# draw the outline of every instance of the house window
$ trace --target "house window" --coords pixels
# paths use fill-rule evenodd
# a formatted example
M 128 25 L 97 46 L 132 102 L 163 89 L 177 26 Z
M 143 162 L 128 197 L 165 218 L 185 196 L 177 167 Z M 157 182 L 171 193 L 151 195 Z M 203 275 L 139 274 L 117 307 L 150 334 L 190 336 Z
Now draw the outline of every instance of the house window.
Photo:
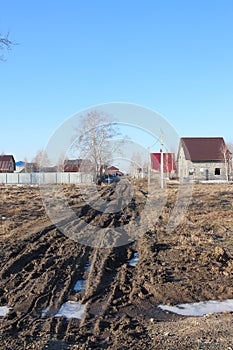
M 190 170 L 189 168 L 189 175 L 194 175 L 195 169 L 191 168 Z
M 215 168 L 215 175 L 220 175 L 221 171 L 221 169 L 219 168 Z

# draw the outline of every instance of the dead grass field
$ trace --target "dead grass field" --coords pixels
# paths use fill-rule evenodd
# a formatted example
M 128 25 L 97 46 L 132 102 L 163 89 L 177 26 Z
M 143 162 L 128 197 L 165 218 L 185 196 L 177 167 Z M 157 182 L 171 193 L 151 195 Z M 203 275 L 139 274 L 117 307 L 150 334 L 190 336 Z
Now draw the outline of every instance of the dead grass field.
M 0 265 L 0 306 L 8 305 L 11 309 L 7 316 L 0 318 L 1 331 L 0 346 L 3 350 L 18 349 L 120 349 L 171 349 L 233 349 L 233 318 L 231 312 L 199 317 L 185 317 L 162 311 L 158 308 L 159 304 L 173 305 L 183 303 L 211 300 L 233 299 L 233 184 L 194 185 L 191 199 L 188 209 L 179 225 L 170 232 L 165 230 L 174 207 L 178 189 L 176 184 L 168 185 L 166 191 L 166 201 L 155 225 L 138 236 L 136 241 L 122 246 L 103 249 L 85 246 L 68 238 L 50 221 L 44 208 L 38 187 L 1 186 L 0 219 L 1 256 Z M 89 207 L 83 199 L 82 190 L 77 186 L 65 186 L 63 190 L 69 204 L 77 214 L 87 221 L 110 227 L 122 226 L 140 216 L 147 199 L 147 184 L 138 180 L 134 185 L 133 201 L 125 209 L 125 220 L 118 214 L 101 214 Z M 75 301 L 86 305 L 82 320 L 54 317 L 61 305 L 68 300 Z M 115 186 L 111 185 L 99 189 L 99 194 L 110 202 L 116 197 Z M 86 290 L 74 291 L 76 280 L 86 279 Z M 138 255 L 138 263 L 133 267 L 129 263 L 136 251 Z M 41 312 L 47 308 L 51 311 L 45 317 L 41 318 Z M 75 220 L 66 224 L 71 230 L 76 224 Z

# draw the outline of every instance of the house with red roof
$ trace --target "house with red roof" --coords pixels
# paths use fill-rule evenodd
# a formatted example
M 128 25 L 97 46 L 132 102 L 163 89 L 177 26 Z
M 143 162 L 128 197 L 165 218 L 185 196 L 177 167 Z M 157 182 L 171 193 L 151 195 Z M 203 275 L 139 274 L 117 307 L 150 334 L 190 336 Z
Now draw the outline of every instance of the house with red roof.
M 2 154 L 4 155 L 0 155 L 0 173 L 13 173 L 15 171 L 16 167 L 15 160 L 13 155 L 6 155 Z
M 85 172 L 89 171 L 93 169 L 93 165 L 90 160 L 82 159 L 65 159 L 64 162 L 64 172 Z
M 116 175 L 121 176 L 124 174 L 119 170 L 120 169 L 114 166 L 111 166 L 109 167 L 105 170 L 105 175 Z
M 232 155 L 222 137 L 182 137 L 180 141 L 177 158 L 178 178 L 179 176 L 180 181 L 185 180 L 228 180 L 231 172 L 231 159 Z

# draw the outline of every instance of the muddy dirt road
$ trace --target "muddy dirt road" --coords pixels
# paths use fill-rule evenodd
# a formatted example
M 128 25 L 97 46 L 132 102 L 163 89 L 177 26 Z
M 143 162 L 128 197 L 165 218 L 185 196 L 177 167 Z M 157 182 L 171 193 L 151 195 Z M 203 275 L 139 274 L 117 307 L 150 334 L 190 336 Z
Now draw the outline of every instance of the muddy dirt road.
M 1 212 L 0 233 L 1 242 L 0 277 L 0 306 L 9 306 L 9 311 L 4 317 L 0 317 L 0 348 L 5 350 L 32 349 L 139 349 L 233 349 L 233 315 L 229 312 L 199 317 L 186 317 L 167 312 L 158 307 L 159 304 L 173 305 L 200 301 L 233 299 L 233 185 L 195 185 L 189 208 L 182 222 L 171 232 L 165 231 L 176 197 L 177 185 L 168 185 L 166 202 L 156 224 L 127 245 L 104 248 L 98 248 L 87 246 L 69 238 L 50 221 L 45 212 L 38 187 L 30 187 L 2 186 L 0 208 Z M 88 222 L 96 222 L 104 227 L 121 227 L 139 215 L 146 202 L 147 195 L 146 184 L 142 182 L 135 184 L 133 201 L 126 207 L 124 215 L 119 213 L 103 215 L 89 207 L 83 199 L 79 187 L 69 186 L 63 187 L 70 206 Z M 102 196 L 110 202 L 115 198 L 115 186 L 110 184 L 99 189 Z M 70 313 L 76 312 L 78 318 L 64 316 L 64 307 L 68 307 Z M 76 225 L 76 220 L 63 224 L 69 228 Z

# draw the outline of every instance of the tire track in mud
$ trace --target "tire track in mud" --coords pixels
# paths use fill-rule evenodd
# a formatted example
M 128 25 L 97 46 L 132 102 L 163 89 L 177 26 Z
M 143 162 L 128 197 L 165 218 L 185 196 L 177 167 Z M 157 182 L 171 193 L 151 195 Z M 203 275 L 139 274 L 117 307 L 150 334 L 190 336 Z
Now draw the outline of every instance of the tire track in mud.
M 49 304 L 53 305 L 56 311 L 62 302 L 67 296 L 77 273 L 77 265 L 79 268 L 79 262 L 84 260 L 88 253 L 88 248 L 80 246 L 79 247 L 54 228 L 54 225 L 33 236 L 31 240 L 19 253 L 15 258 L 11 258 L 1 274 L 1 286 L 2 294 L 8 297 L 3 297 L 13 309 L 8 318 L 10 322 L 6 322 L 5 329 L 15 327 L 19 329 L 26 327 L 29 320 L 41 316 L 41 311 Z
M 148 225 L 143 233 L 135 232 L 138 239 L 134 242 L 129 242 L 123 246 L 116 246 L 120 242 L 119 227 L 124 232 L 124 225 L 140 217 L 148 195 L 146 191 L 138 189 L 129 203 L 120 203 L 121 199 L 113 205 L 127 205 L 122 211 L 114 213 L 103 213 L 92 208 L 86 202 L 75 201 L 76 196 L 72 197 L 74 212 L 86 222 L 96 225 L 96 234 L 99 226 L 109 229 L 111 241 L 107 248 L 96 248 L 94 243 L 91 248 L 69 238 L 53 225 L 47 226 L 41 231 L 12 236 L 1 242 L 4 260 L 0 274 L 0 305 L 7 305 L 13 308 L 6 317 L 0 319 L 1 328 L 0 345 L 2 349 L 26 350 L 37 349 L 51 349 L 86 350 L 90 348 L 118 350 L 121 345 L 123 349 L 154 350 L 157 346 L 149 332 L 150 318 L 154 318 L 155 322 L 176 320 L 180 317 L 168 314 L 157 308 L 159 303 L 177 303 L 182 300 L 193 301 L 199 298 L 201 292 L 207 298 L 232 295 L 232 255 L 219 247 L 215 247 L 215 240 L 207 246 L 202 243 L 201 238 L 208 238 L 210 233 L 200 232 L 200 245 L 194 244 L 190 238 L 192 227 L 181 227 L 173 234 L 165 233 L 168 217 L 171 209 L 169 202 L 152 230 Z M 60 308 L 68 301 L 77 302 L 86 307 L 81 319 L 69 318 L 61 316 L 55 317 Z M 74 215 L 61 222 L 61 227 L 67 229 L 72 237 L 74 230 L 88 235 L 88 231 L 82 232 L 82 224 Z M 111 205 L 117 197 L 115 185 L 99 188 L 99 195 Z M 158 215 L 156 199 L 143 219 L 149 223 L 151 215 Z M 85 282 L 85 289 L 75 289 L 76 282 L 81 280 Z M 129 264 L 137 252 L 139 260 L 133 264 Z M 105 237 L 94 237 L 90 233 L 90 241 L 95 238 L 97 242 Z
M 145 316 L 148 320 L 150 313 L 154 316 L 155 307 L 147 298 L 150 294 L 146 289 L 142 282 L 142 272 L 144 267 L 144 263 L 148 254 L 153 252 L 155 257 L 157 256 L 156 244 L 156 240 L 151 237 L 152 233 L 148 232 L 137 244 L 133 243 L 116 249 L 120 251 L 113 250 L 105 251 L 105 258 L 100 259 L 101 253 L 97 254 L 96 262 L 103 261 L 98 270 L 100 276 L 99 281 L 104 280 L 104 275 L 106 278 L 105 268 L 111 259 L 111 271 L 112 279 L 105 287 L 104 293 L 99 290 L 99 298 L 92 294 L 84 317 L 81 322 L 81 326 L 91 328 L 98 342 L 100 349 L 103 341 L 107 338 L 109 342 L 108 345 L 110 349 L 118 349 L 122 339 L 124 339 L 124 345 L 128 344 L 128 348 L 133 348 L 138 349 L 144 345 L 150 343 L 150 339 L 147 328 L 143 325 Z M 135 266 L 130 266 L 129 262 L 138 250 L 139 260 Z M 126 336 L 123 335 L 126 330 Z M 161 319 L 165 316 L 161 315 Z M 100 283 L 101 287 L 104 284 Z
M 124 212 L 103 214 L 86 204 L 77 208 L 78 213 L 88 222 L 98 226 L 113 228 L 115 235 L 112 240 L 112 247 L 106 248 L 92 248 L 81 244 L 67 237 L 52 225 L 34 234 L 25 242 L 21 242 L 21 248 L 10 252 L 8 262 L 0 273 L 1 283 L 1 302 L 6 302 L 13 309 L 3 321 L 2 333 L 23 337 L 29 336 L 34 338 L 42 334 L 45 344 L 54 336 L 59 340 L 73 344 L 78 341 L 84 344 L 93 335 L 103 342 L 106 335 L 106 328 L 109 328 L 110 335 L 122 331 L 122 323 L 136 333 L 137 326 L 141 337 L 148 337 L 144 326 L 140 325 L 140 320 L 152 305 L 148 302 L 143 309 L 139 303 L 150 293 L 147 289 L 142 277 L 143 270 L 149 271 L 151 267 L 147 267 L 147 257 L 151 255 L 149 264 L 155 259 L 157 254 L 151 233 L 146 233 L 146 237 L 140 237 L 136 247 L 132 242 L 122 246 L 118 246 L 119 235 L 115 228 L 119 226 L 123 228 L 125 223 L 138 216 L 145 202 L 145 194 L 141 193 L 139 197 L 135 197 L 128 204 L 123 202 L 122 196 L 118 200 L 117 205 L 122 206 L 127 205 Z M 77 301 L 86 305 L 83 317 L 81 321 L 74 319 L 68 320 L 64 317 L 54 317 L 61 306 L 69 300 Z M 64 220 L 62 227 L 70 232 L 71 237 L 74 230 L 82 232 L 82 226 L 75 216 L 70 220 Z M 116 199 L 115 186 L 104 187 L 101 193 L 103 197 L 111 203 L 111 199 Z M 86 286 L 85 291 L 74 292 L 75 281 L 86 278 Z M 136 267 L 130 266 L 128 262 L 138 250 L 139 261 Z M 113 319 L 118 320 L 115 329 L 112 324 Z M 122 322 L 121 318 L 123 314 L 127 315 Z M 89 272 L 85 267 L 90 263 Z M 110 342 L 114 347 L 114 339 Z M 41 312 L 45 313 L 43 318 Z

